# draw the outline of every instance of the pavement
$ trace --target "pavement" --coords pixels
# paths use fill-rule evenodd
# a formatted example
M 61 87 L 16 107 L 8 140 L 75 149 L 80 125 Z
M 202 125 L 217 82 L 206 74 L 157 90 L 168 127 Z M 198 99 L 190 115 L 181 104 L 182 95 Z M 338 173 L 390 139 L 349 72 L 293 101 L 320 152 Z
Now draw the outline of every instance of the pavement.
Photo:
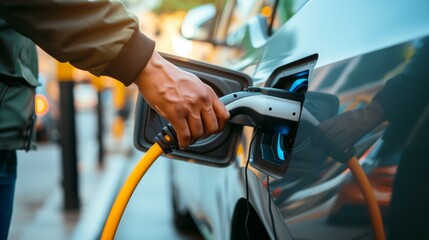
M 108 134 L 105 142 L 107 151 L 105 157 L 104 167 L 100 168 L 97 163 L 97 152 L 96 131 L 90 126 L 95 126 L 96 120 L 94 111 L 90 110 L 78 111 L 76 116 L 78 151 L 79 190 L 81 205 L 80 210 L 65 211 L 63 207 L 63 190 L 61 184 L 61 150 L 59 146 L 53 143 L 40 145 L 38 151 L 26 153 L 18 151 L 18 176 L 15 195 L 15 204 L 9 236 L 10 240 L 21 239 L 99 239 L 105 220 L 117 193 L 130 172 L 144 154 L 132 148 L 132 127 L 129 127 L 123 141 L 119 142 L 115 141 Z M 123 216 L 116 235 L 116 239 L 202 239 L 199 235 L 187 235 L 177 231 L 173 225 L 170 198 L 168 172 L 168 159 L 160 158 L 149 170 L 136 189 Z

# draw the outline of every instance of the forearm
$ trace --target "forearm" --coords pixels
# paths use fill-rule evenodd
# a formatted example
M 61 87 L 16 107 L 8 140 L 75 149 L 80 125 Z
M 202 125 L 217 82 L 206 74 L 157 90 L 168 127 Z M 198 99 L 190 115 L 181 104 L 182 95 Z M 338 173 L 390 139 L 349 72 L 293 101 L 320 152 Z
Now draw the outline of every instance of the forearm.
M 42 1 L 30 0 L 0 0 L 0 15 L 13 27 L 20 33 L 29 38 L 59 61 L 68 62 L 80 69 L 87 70 L 96 75 L 107 75 L 117 79 L 129 86 L 145 66 L 152 54 L 154 47 L 154 42 L 139 32 L 137 21 L 131 17 L 119 1 L 91 1 L 77 0 L 69 1 L 47 0 Z
M 387 120 L 394 122 L 407 120 L 414 120 L 420 115 L 424 107 L 429 101 L 429 96 L 427 92 L 429 88 L 429 75 L 427 71 L 427 59 L 429 55 L 429 44 L 427 44 L 419 49 L 416 55 L 406 70 L 401 74 L 388 81 L 385 86 L 374 98 L 374 100 L 380 103 L 386 115 Z

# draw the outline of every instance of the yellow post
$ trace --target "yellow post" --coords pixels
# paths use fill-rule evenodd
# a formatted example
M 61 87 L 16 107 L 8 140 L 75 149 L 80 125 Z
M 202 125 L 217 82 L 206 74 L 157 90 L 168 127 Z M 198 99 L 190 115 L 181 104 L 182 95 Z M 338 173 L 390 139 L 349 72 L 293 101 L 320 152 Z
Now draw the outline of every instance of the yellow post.
M 104 90 L 106 84 L 105 83 L 106 80 L 105 77 L 99 77 L 92 75 L 91 76 L 91 81 L 92 85 L 96 88 L 97 92 L 100 92 Z
M 104 161 L 104 151 L 105 153 L 104 144 L 104 111 L 103 107 L 104 105 L 102 101 L 102 93 L 105 87 L 105 81 L 108 81 L 101 77 L 97 77 L 93 75 L 91 77 L 91 81 L 92 85 L 96 88 L 97 92 L 98 103 L 97 106 L 97 124 L 98 128 L 97 132 L 98 148 L 98 162 L 100 166 L 102 166 Z
M 73 77 L 74 67 L 69 63 L 68 62 L 64 63 L 58 62 L 57 67 L 57 77 L 58 81 L 73 81 Z
M 125 86 L 120 82 L 118 81 L 114 81 L 113 84 L 113 104 L 116 111 L 116 112 L 120 112 L 124 107 L 125 109 L 127 98 L 127 90 Z M 122 137 L 124 133 L 125 125 L 125 119 L 121 116 L 117 114 L 115 117 L 112 128 L 113 132 L 113 137 L 119 141 Z

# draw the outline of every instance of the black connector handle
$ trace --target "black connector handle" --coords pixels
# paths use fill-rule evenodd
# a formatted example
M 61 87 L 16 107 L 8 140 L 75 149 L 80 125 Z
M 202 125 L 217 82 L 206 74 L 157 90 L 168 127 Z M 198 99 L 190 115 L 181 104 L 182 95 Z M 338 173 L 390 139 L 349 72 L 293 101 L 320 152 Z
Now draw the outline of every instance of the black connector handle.
M 157 134 L 155 138 L 155 142 L 159 145 L 164 152 L 166 154 L 170 153 L 174 150 L 179 149 L 177 135 L 174 129 L 170 123 L 169 123 L 164 127 L 162 128 L 161 132 Z

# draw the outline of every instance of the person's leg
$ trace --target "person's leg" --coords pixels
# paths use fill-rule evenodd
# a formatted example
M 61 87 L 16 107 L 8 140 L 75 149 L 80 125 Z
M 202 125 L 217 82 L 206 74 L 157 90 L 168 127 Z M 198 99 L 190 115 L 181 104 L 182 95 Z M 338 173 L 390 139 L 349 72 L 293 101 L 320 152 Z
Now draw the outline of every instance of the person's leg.
M 9 228 L 12 214 L 14 193 L 16 177 L 17 162 L 16 159 L 16 151 L 8 151 L 0 150 L 0 240 L 6 240 L 8 235 Z

